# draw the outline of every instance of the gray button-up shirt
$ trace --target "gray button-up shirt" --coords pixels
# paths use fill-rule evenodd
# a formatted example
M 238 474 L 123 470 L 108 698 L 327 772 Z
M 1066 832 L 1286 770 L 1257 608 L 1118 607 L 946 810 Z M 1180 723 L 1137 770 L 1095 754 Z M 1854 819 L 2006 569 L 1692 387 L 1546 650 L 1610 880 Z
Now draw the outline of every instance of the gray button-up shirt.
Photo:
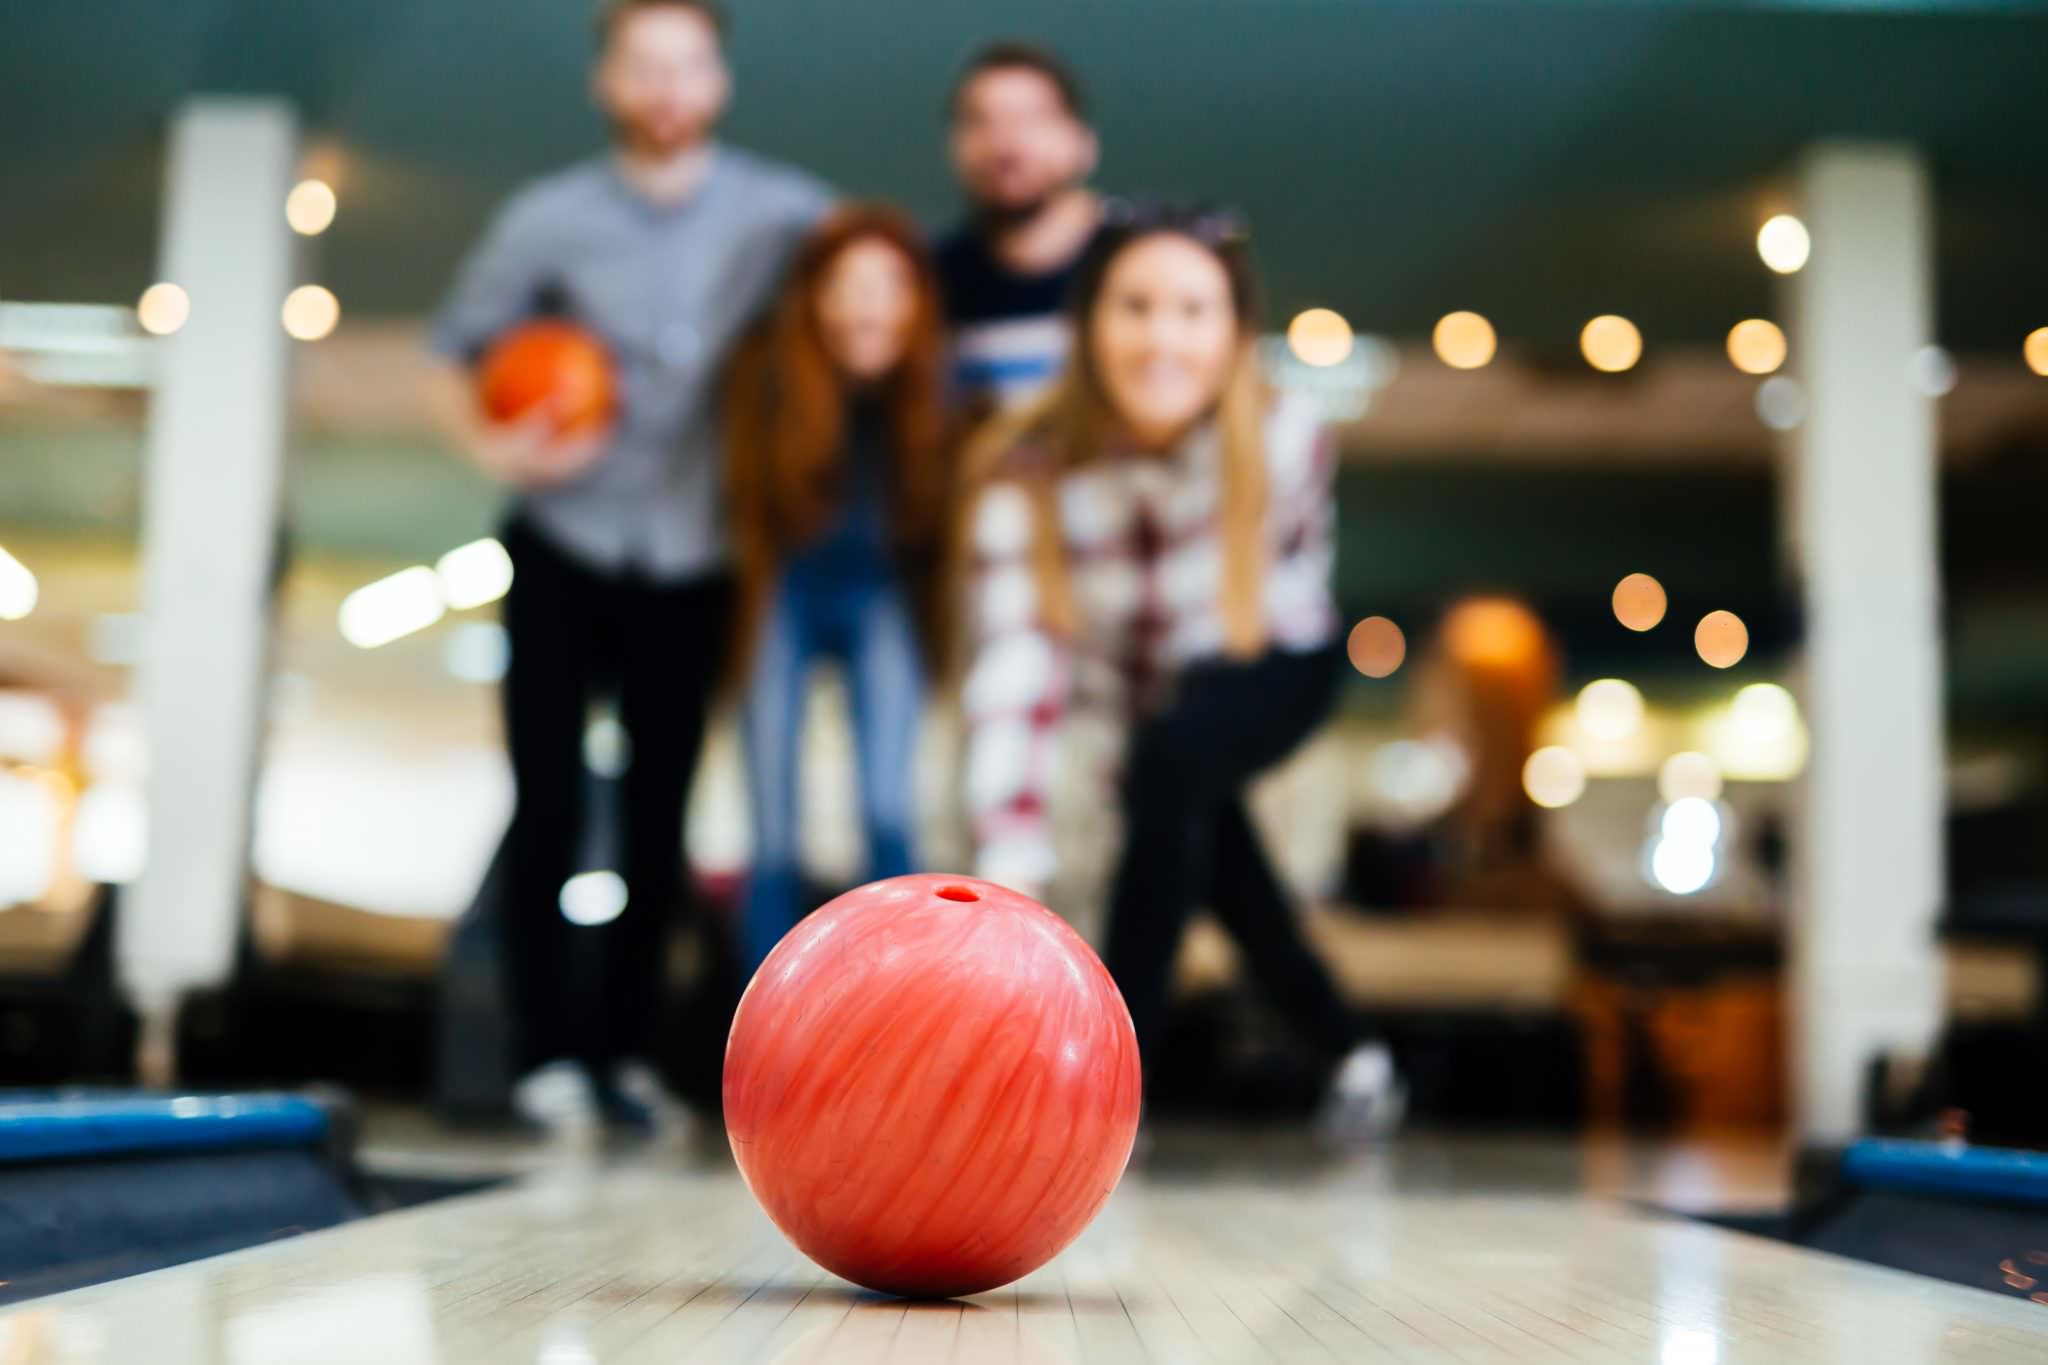
M 609 572 L 632 569 L 669 582 L 716 570 L 724 561 L 718 379 L 729 345 L 766 310 L 796 242 L 829 208 L 833 195 L 823 183 L 804 173 L 720 144 L 699 187 L 673 206 L 651 203 L 628 186 L 609 157 L 578 164 L 529 185 L 505 205 L 466 262 L 429 332 L 432 349 L 453 359 L 471 362 L 506 328 L 552 305 L 602 336 L 615 353 L 622 388 L 620 414 L 608 451 L 567 485 L 521 494 L 517 510 L 548 539 L 590 567 Z

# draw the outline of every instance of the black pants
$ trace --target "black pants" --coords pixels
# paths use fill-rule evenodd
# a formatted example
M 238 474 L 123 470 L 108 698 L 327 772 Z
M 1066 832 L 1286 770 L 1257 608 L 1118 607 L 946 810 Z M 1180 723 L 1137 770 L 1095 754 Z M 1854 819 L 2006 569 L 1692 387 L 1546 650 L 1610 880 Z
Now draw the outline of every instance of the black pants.
M 1149 1058 L 1162 1033 L 1173 962 L 1190 914 L 1205 903 L 1237 941 L 1255 984 L 1315 1043 L 1337 1057 L 1362 1037 L 1323 965 L 1301 936 L 1295 907 L 1283 889 L 1250 821 L 1243 791 L 1251 779 L 1286 756 L 1330 714 L 1336 695 L 1343 655 L 1333 646 L 1307 655 L 1273 651 L 1251 662 L 1201 664 L 1184 673 L 1168 708 L 1142 722 L 1133 735 L 1124 775 L 1125 846 L 1113 883 L 1105 961 L 1131 1009 L 1142 1057 Z
M 502 614 L 511 649 L 504 689 L 507 736 L 516 788 L 510 843 L 511 888 L 503 912 L 508 987 L 517 1034 L 528 1067 L 561 1058 L 581 1059 L 601 1071 L 617 1059 L 647 1053 L 653 1038 L 667 932 L 683 888 L 683 814 L 729 632 L 733 590 L 724 575 L 672 583 L 595 573 L 566 556 L 529 527 L 515 523 L 503 534 L 515 574 Z M 608 924 L 578 927 L 559 910 L 560 889 L 576 868 L 589 806 L 583 746 L 588 710 L 596 696 L 615 693 L 631 749 L 614 840 L 629 896 L 623 912 Z

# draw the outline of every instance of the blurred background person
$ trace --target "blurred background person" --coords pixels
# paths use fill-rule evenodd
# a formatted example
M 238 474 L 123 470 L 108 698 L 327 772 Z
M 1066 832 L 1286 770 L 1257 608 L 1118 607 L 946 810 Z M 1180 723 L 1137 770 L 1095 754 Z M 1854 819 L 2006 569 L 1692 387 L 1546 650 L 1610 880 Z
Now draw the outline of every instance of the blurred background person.
M 815 178 L 716 142 L 712 134 L 730 95 L 721 10 L 707 0 L 613 0 L 601 9 L 593 94 L 615 132 L 610 151 L 540 180 L 511 199 L 467 261 L 431 329 L 430 344 L 448 362 L 432 378 L 429 400 L 451 438 L 482 470 L 519 490 L 503 538 L 516 572 L 502 613 L 511 648 L 503 698 L 517 800 L 510 830 L 511 888 L 502 916 L 509 991 L 527 1071 L 513 1098 L 524 1117 L 551 1129 L 587 1126 L 599 1112 L 639 1125 L 650 1122 L 662 1099 L 653 1071 L 640 1062 L 653 1032 L 664 930 L 681 889 L 683 809 L 730 623 L 731 591 L 720 512 L 716 376 L 731 342 L 765 308 L 795 241 L 826 209 L 831 195 Z M 547 412 L 511 427 L 491 426 L 479 412 L 469 368 L 508 327 L 543 312 L 563 313 L 602 338 L 616 360 L 620 405 L 610 432 L 568 443 L 553 435 Z M 583 739 L 589 707 L 612 688 L 632 747 L 621 833 L 627 906 L 601 934 L 599 987 L 585 1000 L 570 989 L 570 924 L 556 903 L 573 864 L 585 817 Z
M 1056 53 L 1029 43 L 1003 40 L 980 49 L 956 78 L 950 106 L 949 158 L 967 205 L 967 219 L 939 243 L 936 253 L 956 350 L 954 381 L 967 410 L 982 413 L 1035 392 L 1055 378 L 1069 345 L 1063 304 L 1077 265 L 1101 223 L 1101 199 L 1086 185 L 1100 154 L 1078 78 Z
M 1252 351 L 1260 304 L 1243 226 L 1234 213 L 1120 206 L 1080 270 L 1072 302 L 1076 352 L 1055 389 L 986 434 L 972 464 L 977 490 L 967 515 L 969 659 L 964 702 L 970 736 L 966 780 L 983 876 L 1037 893 L 1056 867 L 1046 814 L 1056 725 L 1068 700 L 1117 707 L 1132 719 L 1122 770 L 1123 850 L 1114 876 L 1104 957 L 1130 1008 L 1149 1068 L 1163 1033 L 1173 961 L 1191 915 L 1206 902 L 1237 941 L 1253 978 L 1332 1063 L 1328 1117 L 1349 1129 L 1379 1130 L 1398 1122 L 1400 1091 L 1388 1049 L 1368 1040 L 1308 944 L 1245 807 L 1245 786 L 1286 757 L 1333 711 L 1343 659 L 1331 586 L 1334 448 L 1311 409 L 1273 398 Z
M 953 78 L 947 106 L 949 162 L 966 211 L 961 221 L 937 243 L 936 254 L 952 334 L 951 401 L 964 432 L 1006 405 L 1014 405 L 1043 390 L 1056 376 L 1070 346 L 1065 304 L 1076 266 L 1101 225 L 1101 200 L 1086 184 L 1098 161 L 1098 146 L 1079 79 L 1057 52 L 1012 38 L 990 42 L 976 50 Z M 962 757 L 955 713 L 942 703 L 937 724 L 948 740 L 936 747 L 948 769 L 926 827 L 929 845 L 964 858 L 972 840 L 956 800 Z M 1073 887 L 1052 893 L 1057 907 L 1091 938 L 1098 927 L 1081 903 L 1097 900 Z M 1081 858 L 1082 882 L 1100 870 Z
M 941 303 L 931 260 L 911 219 L 890 207 L 845 207 L 822 224 L 800 250 L 771 321 L 737 354 L 728 388 L 728 485 L 741 588 L 743 727 L 754 839 L 741 939 L 750 972 L 805 910 L 798 847 L 799 767 L 808 686 L 814 663 L 830 658 L 844 670 L 849 685 L 869 879 L 913 871 L 913 771 L 925 690 L 919 624 L 949 489 Z

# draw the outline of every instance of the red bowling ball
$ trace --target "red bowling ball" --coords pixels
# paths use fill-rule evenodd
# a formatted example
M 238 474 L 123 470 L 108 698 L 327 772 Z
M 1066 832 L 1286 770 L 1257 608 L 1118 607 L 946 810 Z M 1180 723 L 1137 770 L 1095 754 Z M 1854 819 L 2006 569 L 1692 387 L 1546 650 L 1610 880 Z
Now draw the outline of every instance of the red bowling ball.
M 1131 1153 L 1140 1111 L 1141 1071 L 1130 1015 L 1107 970 L 1073 928 L 1034 901 L 991 883 L 961 877 L 918 875 L 879 881 L 841 896 L 801 922 L 768 956 L 739 1003 L 726 1054 L 722 1093 L 729 1139 L 743 1179 L 773 1221 L 793 1243 L 827 1270 L 874 1290 L 912 1297 L 948 1297 L 995 1289 L 1044 1264 L 1081 1233 L 1114 1190 Z

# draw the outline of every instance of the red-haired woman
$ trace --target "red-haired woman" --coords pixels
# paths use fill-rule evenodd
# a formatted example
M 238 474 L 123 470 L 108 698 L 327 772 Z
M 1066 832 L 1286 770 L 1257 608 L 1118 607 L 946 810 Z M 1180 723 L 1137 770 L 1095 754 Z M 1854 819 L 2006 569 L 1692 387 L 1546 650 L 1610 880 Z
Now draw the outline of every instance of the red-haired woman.
M 799 916 L 798 763 L 807 677 L 820 659 L 838 662 L 849 682 L 870 875 L 879 878 L 911 871 L 913 763 L 925 692 L 917 606 L 948 498 L 941 317 L 935 276 L 916 227 L 894 209 L 854 204 L 827 219 L 802 246 L 770 321 L 734 359 L 727 396 L 728 488 L 742 592 L 743 724 L 756 846 L 740 937 L 749 968 L 756 966 Z

